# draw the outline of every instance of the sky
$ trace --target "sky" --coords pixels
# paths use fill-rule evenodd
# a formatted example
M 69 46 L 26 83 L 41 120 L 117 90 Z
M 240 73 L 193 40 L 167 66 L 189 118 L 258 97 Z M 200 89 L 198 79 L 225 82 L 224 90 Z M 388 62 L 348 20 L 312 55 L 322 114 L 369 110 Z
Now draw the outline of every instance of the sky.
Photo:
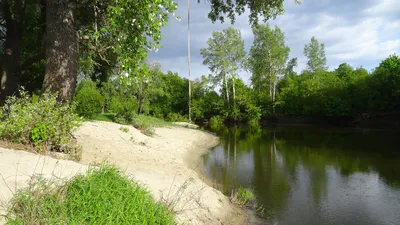
M 355 67 L 362 66 L 371 72 L 380 62 L 391 54 L 400 55 L 400 0 L 303 0 L 301 5 L 297 5 L 294 0 L 284 0 L 285 13 L 274 20 L 267 21 L 273 26 L 277 25 L 285 34 L 285 42 L 291 49 L 289 58 L 297 57 L 299 64 L 295 71 L 300 72 L 305 68 L 307 60 L 303 53 L 304 46 L 310 42 L 312 36 L 316 37 L 320 43 L 324 43 L 329 70 L 333 70 L 344 61 Z M 233 26 L 227 18 L 225 23 L 216 22 L 213 24 L 207 16 L 211 6 L 207 0 L 203 0 L 199 3 L 195 0 L 191 0 L 191 79 L 210 74 L 207 66 L 203 65 L 203 60 L 199 49 L 207 47 L 206 43 L 214 31 L 220 31 L 231 26 L 240 30 L 245 44 L 246 51 L 248 52 L 253 42 L 253 36 L 247 13 L 237 17 Z M 180 22 L 173 17 L 170 18 L 168 26 L 162 29 L 162 47 L 156 52 L 149 52 L 149 62 L 159 62 L 165 72 L 169 71 L 176 72 L 183 77 L 187 77 L 188 72 L 187 53 L 187 0 L 178 0 L 178 9 L 174 15 L 182 17 Z M 250 74 L 242 70 L 239 74 L 245 82 L 249 82 Z

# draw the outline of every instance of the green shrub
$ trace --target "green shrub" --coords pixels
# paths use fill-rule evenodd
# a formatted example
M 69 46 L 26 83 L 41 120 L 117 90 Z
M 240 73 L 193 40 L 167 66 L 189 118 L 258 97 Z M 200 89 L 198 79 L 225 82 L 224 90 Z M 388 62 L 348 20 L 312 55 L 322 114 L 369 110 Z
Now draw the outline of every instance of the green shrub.
M 19 191 L 10 202 L 10 206 L 6 218 L 8 224 L 118 224 L 122 225 L 141 224 L 163 224 L 167 225 L 174 224 L 174 215 L 163 204 L 155 202 L 149 192 L 127 177 L 119 172 L 118 168 L 101 165 L 98 169 L 91 167 L 85 175 L 79 175 L 67 182 L 63 183 L 58 183 L 40 178 L 32 180 L 29 187 Z
M 55 95 L 44 94 L 40 98 L 33 101 L 31 97 L 26 92 L 21 91 L 21 98 L 12 97 L 7 100 L 1 111 L 0 118 L 0 139 L 7 140 L 16 143 L 31 144 L 43 151 L 47 150 L 64 152 L 72 155 L 78 158 L 78 153 L 71 134 L 74 129 L 80 124 L 80 118 L 74 112 L 74 108 L 67 104 L 58 103 Z
M 116 113 L 115 119 L 117 123 L 127 124 L 131 123 L 133 119 L 136 114 L 137 108 L 137 102 L 135 98 L 133 97 L 127 97 L 118 95 L 111 97 L 110 103 L 109 110 L 114 113 Z
M 224 120 L 221 116 L 214 116 L 210 118 L 210 124 L 213 125 L 219 125 L 223 124 Z
M 31 136 L 31 140 L 35 146 L 39 146 L 40 148 L 40 143 L 41 143 L 48 140 L 49 136 L 48 128 L 47 128 L 46 124 L 38 124 L 32 129 Z
M 76 104 L 76 112 L 80 115 L 85 117 L 88 118 L 92 117 L 92 116 L 101 112 L 104 105 L 104 98 L 101 94 L 99 90 L 97 89 L 96 84 L 92 81 L 82 81 L 79 85 L 76 92 L 74 100 Z
M 177 113 L 168 113 L 167 117 L 166 118 L 167 121 L 174 122 L 186 122 L 189 120 L 186 117 L 181 115 Z

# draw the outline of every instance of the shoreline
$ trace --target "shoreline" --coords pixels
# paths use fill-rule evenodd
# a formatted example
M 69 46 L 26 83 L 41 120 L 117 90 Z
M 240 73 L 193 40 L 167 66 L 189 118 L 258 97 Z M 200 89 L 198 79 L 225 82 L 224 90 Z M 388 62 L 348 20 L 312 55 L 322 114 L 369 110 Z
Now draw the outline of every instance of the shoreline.
M 78 143 L 82 146 L 83 151 L 81 163 L 85 164 L 98 163 L 105 160 L 109 163 L 117 166 L 143 186 L 149 190 L 157 201 L 161 201 L 168 205 L 176 214 L 177 222 L 188 224 L 246 224 L 247 216 L 244 210 L 230 202 L 229 198 L 211 186 L 211 181 L 201 172 L 201 156 L 219 143 L 219 138 L 215 136 L 202 131 L 180 127 L 163 127 L 155 129 L 155 135 L 151 137 L 146 136 L 133 127 L 113 123 L 96 121 L 84 123 L 75 133 Z M 127 127 L 129 132 L 121 132 L 120 127 Z
M 151 137 L 146 136 L 132 126 L 127 126 L 114 123 L 97 121 L 84 123 L 73 133 L 82 148 L 82 159 L 78 162 L 53 158 L 49 156 L 35 154 L 21 150 L 15 150 L 0 148 L 0 154 L 3 160 L 0 164 L 0 174 L 6 179 L 0 181 L 0 200 L 6 201 L 12 197 L 15 189 L 26 187 L 30 178 L 33 174 L 40 173 L 47 178 L 55 177 L 64 179 L 68 179 L 79 173 L 84 173 L 90 164 L 105 162 L 117 166 L 140 185 L 150 191 L 156 201 L 160 201 L 164 203 L 175 212 L 177 223 L 214 225 L 229 224 L 247 224 L 247 216 L 246 211 L 230 202 L 229 198 L 213 188 L 211 182 L 204 174 L 201 169 L 201 156 L 211 148 L 219 143 L 219 138 L 203 131 L 179 127 L 164 127 L 155 129 L 155 135 Z M 6 212 L 4 205 L 0 204 L 0 215 Z M 128 132 L 122 131 L 121 127 L 128 127 Z M 4 218 L 0 218 L 0 224 L 5 223 Z

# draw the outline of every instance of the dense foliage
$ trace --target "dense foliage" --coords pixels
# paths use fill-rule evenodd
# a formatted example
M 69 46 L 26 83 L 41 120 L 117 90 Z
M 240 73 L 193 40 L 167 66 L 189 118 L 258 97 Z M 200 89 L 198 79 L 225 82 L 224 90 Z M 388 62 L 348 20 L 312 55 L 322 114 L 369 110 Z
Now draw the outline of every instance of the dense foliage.
M 79 157 L 79 148 L 76 146 L 72 137 L 72 132 L 79 124 L 79 118 L 74 112 L 74 110 L 71 106 L 57 102 L 55 95 L 50 95 L 46 94 L 40 97 L 30 97 L 26 92 L 21 91 L 20 98 L 13 97 L 8 99 L 0 114 L 0 138 L 23 144 L 29 144 L 34 146 L 41 151 L 57 151 L 67 153 L 75 157 Z
M 115 121 L 132 124 L 139 115 L 149 115 L 171 121 L 181 121 L 192 117 L 194 121 L 214 118 L 213 121 L 252 122 L 278 114 L 300 116 L 327 117 L 356 117 L 362 113 L 375 112 L 387 112 L 400 110 L 399 101 L 399 57 L 393 54 L 370 73 L 361 67 L 356 69 L 345 63 L 329 72 L 326 63 L 325 46 L 314 37 L 304 48 L 304 54 L 308 59 L 306 69 L 298 75 L 295 71 L 297 58 L 289 59 L 290 48 L 285 44 L 285 34 L 277 27 L 271 27 L 266 24 L 258 24 L 258 18 L 267 20 L 283 13 L 283 0 L 210 1 L 209 17 L 213 22 L 227 18 L 234 22 L 236 16 L 242 14 L 246 7 L 250 10 L 249 21 L 253 27 L 254 41 L 249 53 L 246 53 L 240 31 L 232 28 L 214 32 L 201 52 L 205 62 L 212 74 L 191 81 L 191 116 L 188 115 L 189 81 L 170 71 L 166 72 L 157 64 L 148 65 L 145 61 L 148 51 L 158 51 L 161 35 L 161 30 L 178 6 L 174 0 L 145 0 L 141 1 L 127 0 L 109 2 L 102 0 L 56 1 L 17 1 L 5 0 L 0 3 L 0 43 L 2 78 L 0 94 L 0 104 L 4 104 L 8 97 L 16 95 L 19 86 L 24 86 L 29 93 L 40 94 L 44 91 L 60 90 L 58 101 L 69 101 L 72 97 L 78 114 L 88 118 L 96 117 L 100 112 L 112 114 Z M 246 68 L 251 73 L 250 84 L 242 80 L 238 74 Z M 57 14 L 69 16 L 64 23 Z M 39 132 L 45 132 L 43 125 Z
M 245 122 L 258 121 L 262 118 L 267 118 L 275 113 L 291 116 L 308 116 L 322 118 L 355 118 L 363 113 L 386 112 L 400 110 L 400 57 L 393 55 L 387 58 L 371 73 L 361 67 L 355 69 L 345 62 L 333 71 L 326 71 L 323 66 L 314 71 L 306 70 L 299 74 L 293 71 L 298 62 L 296 58 L 287 61 L 287 47 L 282 43 L 280 48 L 272 49 L 271 53 L 277 54 L 276 59 L 280 57 L 282 62 L 262 60 L 260 55 L 251 53 L 250 57 L 259 57 L 253 60 L 254 70 L 261 75 L 252 79 L 251 85 L 247 85 L 238 77 L 231 73 L 223 77 L 221 70 L 208 78 L 204 76 L 191 81 L 192 91 L 192 117 L 194 121 L 210 120 L 215 123 L 226 121 L 241 121 Z M 140 73 L 133 76 L 119 77 L 90 87 L 98 89 L 104 99 L 104 105 L 96 107 L 111 113 L 117 113 L 118 122 L 125 123 L 131 123 L 138 114 L 149 115 L 171 121 L 184 121 L 188 116 L 188 80 L 169 71 L 165 74 L 158 65 L 143 65 Z M 263 70 L 257 66 L 257 60 L 266 65 L 270 65 L 271 69 Z M 276 100 L 272 101 L 271 95 L 276 88 Z M 273 33 L 271 33 L 272 40 L 276 40 Z M 283 37 L 278 29 L 278 36 Z M 229 64 L 221 62 L 224 66 Z M 219 62 L 213 66 L 219 66 Z M 271 82 L 272 77 L 275 81 Z
M 338 68 L 333 71 L 327 71 L 321 70 L 314 72 L 305 72 L 298 76 L 289 76 L 285 77 L 280 88 L 277 105 L 281 113 L 293 115 L 312 116 L 329 116 L 333 117 L 348 116 L 353 117 L 366 112 L 387 112 L 400 110 L 399 97 L 400 85 L 400 59 L 397 55 L 392 55 L 380 63 L 380 65 L 370 74 L 366 70 L 361 67 L 356 69 L 345 63 L 341 64 Z
M 96 88 L 96 84 L 94 82 L 90 81 L 85 81 L 80 83 L 77 89 L 75 97 L 76 105 L 76 111 L 79 115 L 87 117 L 90 117 L 101 112 L 104 104 L 104 98 L 100 93 L 100 91 Z

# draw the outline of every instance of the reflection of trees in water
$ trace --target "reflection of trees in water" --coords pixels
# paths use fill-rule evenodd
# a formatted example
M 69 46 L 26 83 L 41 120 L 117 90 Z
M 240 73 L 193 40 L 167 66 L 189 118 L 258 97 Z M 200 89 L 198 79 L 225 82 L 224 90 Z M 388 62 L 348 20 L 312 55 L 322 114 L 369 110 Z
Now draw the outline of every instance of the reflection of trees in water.
M 331 137 L 327 139 L 320 137 L 315 137 L 313 145 L 308 145 L 307 139 L 303 145 L 300 139 L 287 138 L 287 136 L 280 136 L 277 141 L 278 148 L 284 156 L 286 164 L 292 172 L 296 171 L 294 166 L 301 162 L 306 167 L 309 169 L 319 171 L 323 166 L 328 165 L 333 166 L 341 175 L 348 176 L 358 172 L 368 173 L 372 171 L 378 172 L 381 178 L 389 185 L 393 187 L 400 187 L 399 185 L 400 179 L 398 171 L 400 171 L 400 152 L 396 153 L 390 152 L 388 149 L 380 150 L 385 148 L 385 142 L 379 141 L 382 144 L 380 148 L 372 151 L 370 147 L 366 147 L 364 143 L 360 143 L 361 147 L 356 147 L 353 143 L 351 148 L 346 148 L 345 144 L 341 143 L 342 137 L 336 140 Z M 357 142 L 357 138 L 353 138 L 349 135 L 348 139 L 354 139 L 353 142 Z M 332 146 L 333 141 L 337 143 L 339 147 Z M 393 146 L 386 146 L 390 148 L 394 149 Z M 367 142 L 368 137 L 365 137 L 365 141 Z
M 265 207 L 268 214 L 273 214 L 282 210 L 285 206 L 287 201 L 290 194 L 290 185 L 288 181 L 282 166 L 277 159 L 277 149 L 274 141 L 272 139 L 268 142 L 262 141 L 260 140 L 254 148 L 254 168 L 255 173 L 253 183 L 257 197 L 259 203 Z
M 398 148 L 400 139 L 398 139 L 399 133 L 381 132 L 368 132 L 370 133 L 361 132 L 350 129 L 332 129 L 309 127 L 290 127 L 289 129 L 285 128 L 278 128 L 277 133 L 278 145 L 289 150 L 291 155 L 295 148 L 308 148 L 317 153 L 320 160 L 325 162 L 326 164 L 334 166 L 341 174 L 347 176 L 359 172 L 364 172 L 368 173 L 372 170 L 378 172 L 381 178 L 390 186 L 400 188 L 400 178 L 399 174 L 400 168 L 400 149 Z
M 327 194 L 328 179 L 326 170 L 327 166 L 331 166 L 343 176 L 348 176 L 357 172 L 364 172 L 377 171 L 389 185 L 394 186 L 399 182 L 400 161 L 397 153 L 383 152 L 377 152 L 375 141 L 380 143 L 381 148 L 393 148 L 391 139 L 380 136 L 349 133 L 340 133 L 302 128 L 278 129 L 274 131 L 257 127 L 243 129 L 236 127 L 229 129 L 224 127 L 217 131 L 221 139 L 221 146 L 216 148 L 204 157 L 205 166 L 209 171 L 209 175 L 217 180 L 224 186 L 225 193 L 229 194 L 231 190 L 240 186 L 253 188 L 259 202 L 266 207 L 268 213 L 282 211 L 289 199 L 291 191 L 302 177 L 298 173 L 299 166 L 304 168 L 309 179 L 306 189 L 310 191 L 315 204 L 319 205 Z M 388 157 L 388 154 L 395 154 L 394 157 Z M 381 140 L 388 140 L 386 143 Z
M 253 189 L 259 202 L 269 209 L 280 209 L 284 207 L 288 198 L 290 191 L 290 187 L 281 161 L 280 163 L 277 156 L 278 152 L 276 146 L 273 140 L 273 132 L 263 130 L 259 127 L 254 127 L 250 130 L 244 129 L 232 128 L 228 130 L 224 129 L 220 129 L 217 133 L 220 135 L 222 148 L 214 148 L 204 158 L 205 165 L 212 177 L 222 183 L 224 187 L 224 192 L 228 194 L 231 190 L 241 186 L 247 187 Z

